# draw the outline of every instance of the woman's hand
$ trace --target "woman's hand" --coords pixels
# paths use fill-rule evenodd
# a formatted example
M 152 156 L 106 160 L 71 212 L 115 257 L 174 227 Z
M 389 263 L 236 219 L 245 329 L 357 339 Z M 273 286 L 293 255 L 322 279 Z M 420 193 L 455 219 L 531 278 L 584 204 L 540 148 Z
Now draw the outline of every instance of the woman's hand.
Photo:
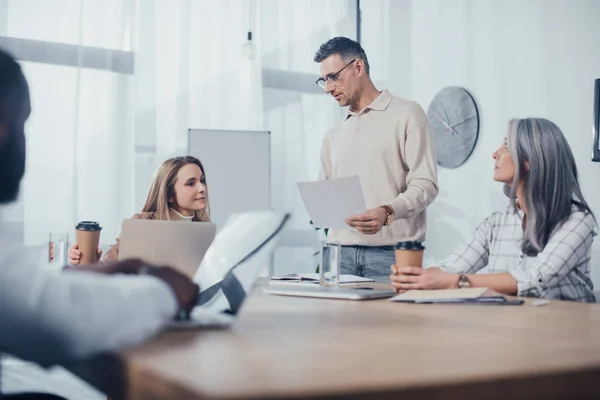
M 70 248 L 68 258 L 69 256 L 69 261 L 71 265 L 79 265 L 81 261 L 81 251 L 79 251 L 79 245 L 75 244 Z M 99 249 L 97 249 L 97 258 L 99 261 L 102 255 L 102 251 Z
M 449 289 L 457 287 L 458 275 L 447 273 L 436 267 L 423 268 L 417 267 L 402 267 L 398 269 L 394 264 L 391 267 L 392 272 L 390 276 L 391 283 L 397 292 L 402 292 L 407 290 L 424 289 Z

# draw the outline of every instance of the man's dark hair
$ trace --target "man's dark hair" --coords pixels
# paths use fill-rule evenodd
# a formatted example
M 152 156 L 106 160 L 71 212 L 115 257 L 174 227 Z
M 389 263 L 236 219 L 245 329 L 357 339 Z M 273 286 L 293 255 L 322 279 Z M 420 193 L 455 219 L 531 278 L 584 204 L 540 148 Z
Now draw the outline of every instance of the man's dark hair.
M 322 44 L 314 56 L 314 62 L 320 62 L 332 55 L 337 54 L 345 61 L 349 62 L 355 59 L 360 59 L 364 62 L 367 75 L 369 75 L 370 68 L 366 54 L 364 50 L 359 43 L 346 37 L 335 37 Z
M 0 120 L 10 117 L 15 111 L 15 106 L 20 106 L 25 102 L 29 101 L 29 96 L 28 87 L 20 66 L 10 54 L 0 49 Z
M 23 129 L 24 122 L 29 112 L 29 93 L 26 80 L 19 65 L 12 56 L 0 49 L 0 170 L 0 204 L 8 203 L 16 199 L 18 195 L 20 183 L 25 171 L 25 139 Z

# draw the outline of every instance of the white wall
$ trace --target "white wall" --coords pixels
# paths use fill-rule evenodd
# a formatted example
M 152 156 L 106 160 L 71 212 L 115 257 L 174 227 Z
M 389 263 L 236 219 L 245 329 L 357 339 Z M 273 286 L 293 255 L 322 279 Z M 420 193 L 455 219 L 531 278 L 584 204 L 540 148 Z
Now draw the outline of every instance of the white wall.
M 508 202 L 501 192 L 502 186 L 492 180 L 492 153 L 500 144 L 506 132 L 509 119 L 515 117 L 543 117 L 555 121 L 566 135 L 577 160 L 584 195 L 596 214 L 600 218 L 600 165 L 591 162 L 593 80 L 600 77 L 600 1 L 588 0 L 403 0 L 389 2 L 389 50 L 387 87 L 396 95 L 416 100 L 427 110 L 434 95 L 445 86 L 458 85 L 467 88 L 475 98 L 480 111 L 480 136 L 473 155 L 464 165 L 455 170 L 439 169 L 440 195 L 431 207 L 428 224 L 427 257 L 439 259 L 452 251 L 458 243 L 469 238 L 476 224 L 493 211 L 504 207 Z M 596 286 L 600 288 L 600 237 L 593 246 L 592 273 Z

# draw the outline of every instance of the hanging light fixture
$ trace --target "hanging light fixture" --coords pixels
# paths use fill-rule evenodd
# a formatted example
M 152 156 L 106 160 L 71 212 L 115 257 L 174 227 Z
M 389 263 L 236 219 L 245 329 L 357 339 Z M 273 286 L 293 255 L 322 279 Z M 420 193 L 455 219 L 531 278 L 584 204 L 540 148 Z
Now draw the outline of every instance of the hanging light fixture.
M 250 60 L 254 59 L 256 55 L 257 50 L 256 46 L 253 41 L 253 38 L 251 28 L 251 0 L 248 0 L 248 28 L 247 39 L 246 43 L 242 46 L 242 54 L 245 59 Z

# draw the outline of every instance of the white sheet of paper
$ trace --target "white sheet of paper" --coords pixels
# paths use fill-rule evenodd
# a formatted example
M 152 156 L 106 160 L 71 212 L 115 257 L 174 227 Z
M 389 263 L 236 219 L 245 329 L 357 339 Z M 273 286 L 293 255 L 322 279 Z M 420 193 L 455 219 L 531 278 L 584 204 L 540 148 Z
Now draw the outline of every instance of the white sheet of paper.
M 316 228 L 351 229 L 345 222 L 348 217 L 354 214 L 360 214 L 366 212 L 365 200 L 359 178 L 357 175 L 349 177 L 329 180 L 310 182 L 301 182 L 297 183 L 302 198 L 309 215 Z

